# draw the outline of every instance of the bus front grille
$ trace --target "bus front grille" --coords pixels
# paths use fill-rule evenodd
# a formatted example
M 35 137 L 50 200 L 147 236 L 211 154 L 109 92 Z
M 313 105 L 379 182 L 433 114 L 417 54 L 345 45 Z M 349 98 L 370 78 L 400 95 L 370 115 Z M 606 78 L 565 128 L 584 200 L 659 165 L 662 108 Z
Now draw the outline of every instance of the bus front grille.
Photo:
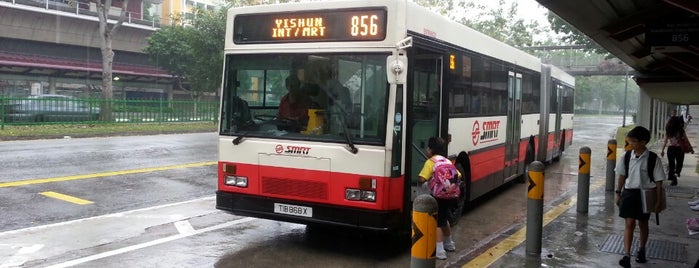
M 299 197 L 316 199 L 327 200 L 327 184 L 318 182 L 302 181 L 282 178 L 262 177 L 262 194 L 271 194 L 278 195 Z

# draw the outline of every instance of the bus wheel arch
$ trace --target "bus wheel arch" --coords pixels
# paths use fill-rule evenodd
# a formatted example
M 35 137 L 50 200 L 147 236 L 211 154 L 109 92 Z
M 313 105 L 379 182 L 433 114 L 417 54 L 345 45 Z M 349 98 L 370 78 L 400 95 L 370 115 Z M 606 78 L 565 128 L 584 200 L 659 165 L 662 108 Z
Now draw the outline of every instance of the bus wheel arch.
M 451 224 L 456 224 L 461 216 L 470 208 L 471 173 L 470 157 L 467 152 L 462 151 L 458 155 L 455 160 L 455 164 L 457 168 L 462 175 L 461 182 L 460 186 L 461 194 L 458 200 L 457 206 L 452 212 L 452 218 L 454 222 Z
M 528 169 L 529 164 L 530 164 L 534 161 L 536 157 L 535 150 L 535 145 L 534 136 L 530 136 L 528 141 L 527 148 L 525 154 L 523 174 L 518 177 L 515 181 L 518 183 L 524 183 L 528 181 L 526 181 Z

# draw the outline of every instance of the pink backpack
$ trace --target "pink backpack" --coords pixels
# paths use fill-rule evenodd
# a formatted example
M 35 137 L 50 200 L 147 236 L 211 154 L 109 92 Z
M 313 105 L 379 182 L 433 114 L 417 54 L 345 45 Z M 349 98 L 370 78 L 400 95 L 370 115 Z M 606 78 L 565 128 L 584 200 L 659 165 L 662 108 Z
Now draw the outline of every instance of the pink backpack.
M 442 156 L 438 155 L 430 159 L 435 163 L 433 170 L 432 178 L 429 182 L 429 187 L 433 196 L 438 199 L 454 199 L 459 197 L 460 193 L 458 182 L 458 173 L 456 168 L 451 161 Z

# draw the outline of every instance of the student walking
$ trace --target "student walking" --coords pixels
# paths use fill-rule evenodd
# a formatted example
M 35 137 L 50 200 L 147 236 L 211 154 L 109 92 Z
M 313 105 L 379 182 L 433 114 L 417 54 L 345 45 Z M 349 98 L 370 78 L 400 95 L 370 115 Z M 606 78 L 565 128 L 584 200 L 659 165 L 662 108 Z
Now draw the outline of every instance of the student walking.
M 615 197 L 615 201 L 619 208 L 619 217 L 624 218 L 625 222 L 624 235 L 624 256 L 618 263 L 623 267 L 631 267 L 630 259 L 631 255 L 631 248 L 635 227 L 638 222 L 640 234 L 639 248 L 636 254 L 636 262 L 641 263 L 647 262 L 646 255 L 646 246 L 649 234 L 649 228 L 648 224 L 651 213 L 644 213 L 642 206 L 641 189 L 655 188 L 659 198 L 662 190 L 662 182 L 665 178 L 662 162 L 655 154 L 647 149 L 646 145 L 650 140 L 651 133 L 645 127 L 637 126 L 630 131 L 627 135 L 627 139 L 632 148 L 627 169 L 625 161 L 617 161 L 617 165 L 615 169 L 618 178 Z M 649 174 L 649 158 L 655 158 L 655 162 L 652 174 Z M 655 210 L 657 211 L 660 205 L 659 201 Z M 653 175 L 653 180 L 649 177 Z
M 443 260 L 447 258 L 446 251 L 455 251 L 455 245 L 452 239 L 450 224 L 453 220 L 451 218 L 451 209 L 456 207 L 458 199 L 445 199 L 435 198 L 438 204 L 437 229 L 436 258 Z M 435 165 L 442 161 L 450 161 L 444 157 L 447 155 L 447 144 L 445 140 L 439 137 L 430 137 L 428 141 L 426 152 L 428 158 L 425 162 L 418 176 L 419 183 L 426 183 L 433 178 Z M 457 181 L 461 176 L 461 174 L 456 170 L 458 176 Z
M 678 184 L 678 177 L 680 177 L 683 165 L 684 157 L 684 153 L 681 148 L 680 145 L 681 140 L 687 138 L 684 128 L 684 123 L 682 117 L 671 117 L 666 125 L 664 143 L 661 152 L 661 156 L 664 156 L 666 146 L 667 148 L 668 170 L 668 178 L 673 186 Z

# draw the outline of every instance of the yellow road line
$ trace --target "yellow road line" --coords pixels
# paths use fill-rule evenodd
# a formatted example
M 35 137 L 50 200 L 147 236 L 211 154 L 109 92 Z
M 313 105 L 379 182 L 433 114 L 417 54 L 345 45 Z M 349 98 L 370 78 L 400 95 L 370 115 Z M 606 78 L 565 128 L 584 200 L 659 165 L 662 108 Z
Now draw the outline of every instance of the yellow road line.
M 29 185 L 48 183 L 66 181 L 97 178 L 104 177 L 123 175 L 167 170 L 185 168 L 207 166 L 214 165 L 218 162 L 202 162 L 196 163 L 178 165 L 157 167 L 118 171 L 100 173 L 96 173 L 79 175 L 59 177 L 28 180 L 0 183 L 0 188 L 13 187 Z
M 94 202 L 88 200 L 82 199 L 75 197 L 50 191 L 46 191 L 48 192 L 44 192 L 40 193 L 40 194 L 45 196 L 54 198 L 68 202 L 73 203 L 80 205 L 84 205 L 91 204 Z
M 462 268 L 481 267 L 487 267 L 489 266 L 526 240 L 526 226 L 525 226 L 478 256 L 462 266 Z M 543 216 L 543 226 L 547 225 L 556 218 L 577 203 L 577 194 L 575 194 L 557 206 L 549 210 Z M 590 192 L 594 191 L 603 186 L 605 183 L 606 178 L 602 176 L 602 179 L 591 185 Z

